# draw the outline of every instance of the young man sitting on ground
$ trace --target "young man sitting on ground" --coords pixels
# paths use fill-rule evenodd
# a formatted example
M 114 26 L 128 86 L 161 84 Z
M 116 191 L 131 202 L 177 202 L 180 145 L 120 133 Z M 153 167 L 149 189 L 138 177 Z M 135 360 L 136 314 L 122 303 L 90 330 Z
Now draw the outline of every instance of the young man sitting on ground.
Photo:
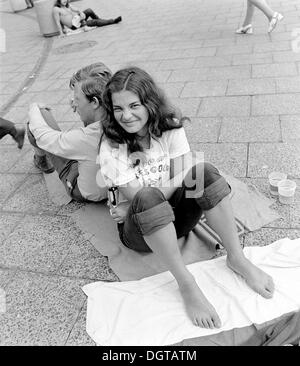
M 65 32 L 66 34 L 68 29 L 73 31 L 83 27 L 85 31 L 91 30 L 95 27 L 101 27 L 107 25 L 119 23 L 123 18 L 120 16 L 114 19 L 100 19 L 98 15 L 91 9 L 89 8 L 83 11 L 78 10 L 69 4 L 69 0 L 57 0 L 54 6 L 53 11 L 53 15 L 59 31 L 61 36 L 63 36 Z
M 104 183 L 99 187 L 96 182 L 96 175 L 99 167 L 96 163 L 101 132 L 102 131 L 100 122 L 103 118 L 105 113 L 102 104 L 102 93 L 106 84 L 109 80 L 111 76 L 111 72 L 104 64 L 99 62 L 85 67 L 76 72 L 72 77 L 70 81 L 70 88 L 73 90 L 74 96 L 72 103 L 73 110 L 78 112 L 84 126 L 79 128 L 75 128 L 68 131 L 61 131 L 50 111 L 36 103 L 30 104 L 29 116 L 29 120 L 27 132 L 29 141 L 34 147 L 35 152 L 34 159 L 34 165 L 45 173 L 50 173 L 56 170 L 69 196 L 75 200 L 82 202 L 91 201 L 100 201 L 107 198 L 107 190 Z

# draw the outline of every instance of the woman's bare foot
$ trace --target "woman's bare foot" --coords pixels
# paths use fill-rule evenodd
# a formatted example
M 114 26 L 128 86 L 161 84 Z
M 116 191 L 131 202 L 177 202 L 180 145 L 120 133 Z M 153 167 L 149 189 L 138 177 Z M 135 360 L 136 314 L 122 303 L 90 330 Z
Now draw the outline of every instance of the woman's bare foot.
M 272 298 L 274 291 L 274 283 L 272 277 L 263 271 L 253 264 L 245 257 L 234 258 L 227 256 L 227 263 L 228 267 L 232 269 L 235 272 L 241 275 L 252 289 L 262 296 L 266 298 Z
M 197 326 L 207 328 L 217 328 L 221 327 L 221 322 L 219 317 L 213 306 L 207 300 L 195 281 L 192 281 L 179 287 L 182 296 L 186 307 L 187 312 L 193 323 Z

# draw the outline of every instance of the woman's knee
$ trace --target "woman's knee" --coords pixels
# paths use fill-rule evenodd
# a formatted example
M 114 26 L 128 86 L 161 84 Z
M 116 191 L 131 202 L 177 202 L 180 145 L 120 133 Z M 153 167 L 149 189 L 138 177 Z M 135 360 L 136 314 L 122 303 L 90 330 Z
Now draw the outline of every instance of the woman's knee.
M 152 208 L 166 201 L 166 200 L 163 194 L 158 188 L 154 187 L 143 187 L 136 193 L 132 201 L 132 204 L 135 209 L 135 211 L 144 211 Z
M 218 170 L 213 164 L 206 162 L 204 164 L 203 162 L 204 168 L 204 188 L 215 182 L 221 178 L 221 176 Z

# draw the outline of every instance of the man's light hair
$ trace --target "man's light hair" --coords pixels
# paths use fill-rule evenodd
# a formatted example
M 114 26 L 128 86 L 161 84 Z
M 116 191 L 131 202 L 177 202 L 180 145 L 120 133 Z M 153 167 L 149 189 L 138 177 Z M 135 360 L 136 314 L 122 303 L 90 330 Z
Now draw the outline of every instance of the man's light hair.
M 106 65 L 101 62 L 98 62 L 84 67 L 79 70 L 71 77 L 69 85 L 72 90 L 76 83 L 80 83 L 82 92 L 84 93 L 89 100 L 92 100 L 94 96 L 98 99 L 100 104 L 102 104 L 102 94 L 107 83 L 110 79 L 112 74 L 110 70 Z

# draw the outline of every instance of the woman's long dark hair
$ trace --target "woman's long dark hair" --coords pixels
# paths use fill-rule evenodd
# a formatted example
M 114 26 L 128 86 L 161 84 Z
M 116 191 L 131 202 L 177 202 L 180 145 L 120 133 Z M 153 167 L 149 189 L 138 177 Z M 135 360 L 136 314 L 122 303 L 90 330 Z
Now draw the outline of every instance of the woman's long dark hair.
M 60 8 L 61 6 L 62 8 L 61 0 L 56 0 L 56 3 L 53 5 Z M 69 0 L 68 0 L 66 5 L 64 6 L 69 7 Z
M 114 114 L 112 100 L 112 94 L 124 90 L 130 91 L 138 96 L 141 102 L 146 108 L 149 114 L 148 125 L 148 131 L 151 137 L 161 137 L 164 131 L 171 130 L 177 128 L 181 128 L 183 120 L 188 118 L 181 118 L 181 114 L 172 107 L 168 102 L 163 92 L 158 87 L 150 75 L 145 71 L 137 67 L 130 67 L 122 69 L 115 73 L 107 84 L 103 96 L 103 106 L 106 110 L 107 118 L 102 122 L 104 135 L 110 140 L 113 145 L 117 144 L 127 144 L 129 153 L 131 153 L 144 150 L 136 138 L 136 134 L 131 134 L 125 131 L 118 123 L 115 119 Z

